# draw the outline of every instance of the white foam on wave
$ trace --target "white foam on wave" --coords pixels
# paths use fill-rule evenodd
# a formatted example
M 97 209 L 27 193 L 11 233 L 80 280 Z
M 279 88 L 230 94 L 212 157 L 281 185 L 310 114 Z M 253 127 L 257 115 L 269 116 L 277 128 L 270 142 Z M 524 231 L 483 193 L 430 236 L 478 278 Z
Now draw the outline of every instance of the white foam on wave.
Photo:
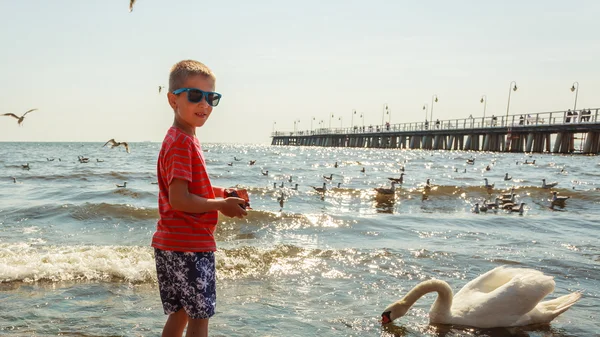
M 0 243 L 0 283 L 11 282 L 62 282 L 66 281 L 99 282 L 156 283 L 157 280 L 153 248 L 149 246 L 96 246 L 92 245 L 64 246 L 45 245 L 38 242 L 22 242 L 18 243 Z M 335 250 L 323 251 L 303 248 L 292 245 L 276 245 L 271 247 L 243 247 L 227 249 L 221 249 L 216 252 L 217 270 L 219 279 L 233 279 L 249 277 L 279 277 L 313 272 L 318 273 L 327 273 L 326 277 L 333 278 L 346 277 L 343 273 L 330 271 L 333 267 L 328 265 L 329 260 L 344 264 L 349 256 L 362 257 L 372 259 L 368 253 L 364 255 Z M 379 251 L 373 254 L 380 255 Z
M 123 281 L 137 283 L 156 282 L 156 276 L 155 265 L 152 247 L 126 246 L 44 246 L 28 243 L 0 243 L 0 283 L 17 281 L 28 282 L 49 281 L 53 282 L 64 281 Z

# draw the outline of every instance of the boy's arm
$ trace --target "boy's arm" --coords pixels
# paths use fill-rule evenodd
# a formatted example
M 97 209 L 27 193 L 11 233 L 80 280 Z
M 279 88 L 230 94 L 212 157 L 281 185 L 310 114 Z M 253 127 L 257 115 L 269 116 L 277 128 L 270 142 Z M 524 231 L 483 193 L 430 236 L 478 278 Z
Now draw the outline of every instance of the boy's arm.
M 169 202 L 172 208 L 176 210 L 191 213 L 203 213 L 211 211 L 219 211 L 222 209 L 224 200 L 210 199 L 204 198 L 189 192 L 188 187 L 188 183 L 186 180 L 174 178 L 169 186 Z
M 244 205 L 245 203 L 244 199 L 239 198 L 213 199 L 204 198 L 189 192 L 188 187 L 188 182 L 182 179 L 174 178 L 169 186 L 169 203 L 174 210 L 192 213 L 203 213 L 213 211 L 218 211 L 226 216 L 243 218 L 248 213 L 239 205 Z

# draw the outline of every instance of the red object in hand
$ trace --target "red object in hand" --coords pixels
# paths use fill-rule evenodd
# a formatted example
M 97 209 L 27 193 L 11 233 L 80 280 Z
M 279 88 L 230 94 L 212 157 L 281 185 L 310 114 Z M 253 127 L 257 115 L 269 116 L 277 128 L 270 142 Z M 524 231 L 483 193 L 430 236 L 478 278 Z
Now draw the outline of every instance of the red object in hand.
M 236 197 L 241 198 L 245 201 L 245 205 L 239 205 L 244 209 L 251 209 L 249 202 L 249 197 L 247 191 L 244 189 L 234 190 L 236 189 L 225 189 L 225 197 Z

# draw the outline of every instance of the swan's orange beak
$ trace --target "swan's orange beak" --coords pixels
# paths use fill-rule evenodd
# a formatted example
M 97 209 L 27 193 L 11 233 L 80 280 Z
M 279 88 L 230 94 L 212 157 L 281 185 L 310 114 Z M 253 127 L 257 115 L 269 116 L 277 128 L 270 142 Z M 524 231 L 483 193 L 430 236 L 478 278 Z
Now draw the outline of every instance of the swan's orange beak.
M 389 311 L 382 313 L 381 324 L 383 325 L 387 324 L 391 322 L 390 315 L 391 312 Z

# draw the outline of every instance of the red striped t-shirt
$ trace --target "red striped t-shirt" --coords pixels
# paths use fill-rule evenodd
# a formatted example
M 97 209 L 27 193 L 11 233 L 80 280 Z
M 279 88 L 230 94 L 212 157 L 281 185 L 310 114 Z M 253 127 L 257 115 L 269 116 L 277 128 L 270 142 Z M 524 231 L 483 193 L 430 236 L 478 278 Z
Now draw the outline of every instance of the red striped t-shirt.
M 160 217 L 157 223 L 157 228 L 152 239 L 152 247 L 165 250 L 188 252 L 195 252 L 216 251 L 216 243 L 213 235 L 218 219 L 218 211 L 213 211 L 202 213 L 191 213 L 173 210 L 169 202 L 169 185 L 175 177 L 187 181 L 189 192 L 204 198 L 214 199 L 215 195 L 207 173 L 205 163 L 200 144 L 197 138 L 186 134 L 176 127 L 171 127 L 168 131 L 162 144 L 157 163 L 157 169 L 159 192 L 158 204 Z

